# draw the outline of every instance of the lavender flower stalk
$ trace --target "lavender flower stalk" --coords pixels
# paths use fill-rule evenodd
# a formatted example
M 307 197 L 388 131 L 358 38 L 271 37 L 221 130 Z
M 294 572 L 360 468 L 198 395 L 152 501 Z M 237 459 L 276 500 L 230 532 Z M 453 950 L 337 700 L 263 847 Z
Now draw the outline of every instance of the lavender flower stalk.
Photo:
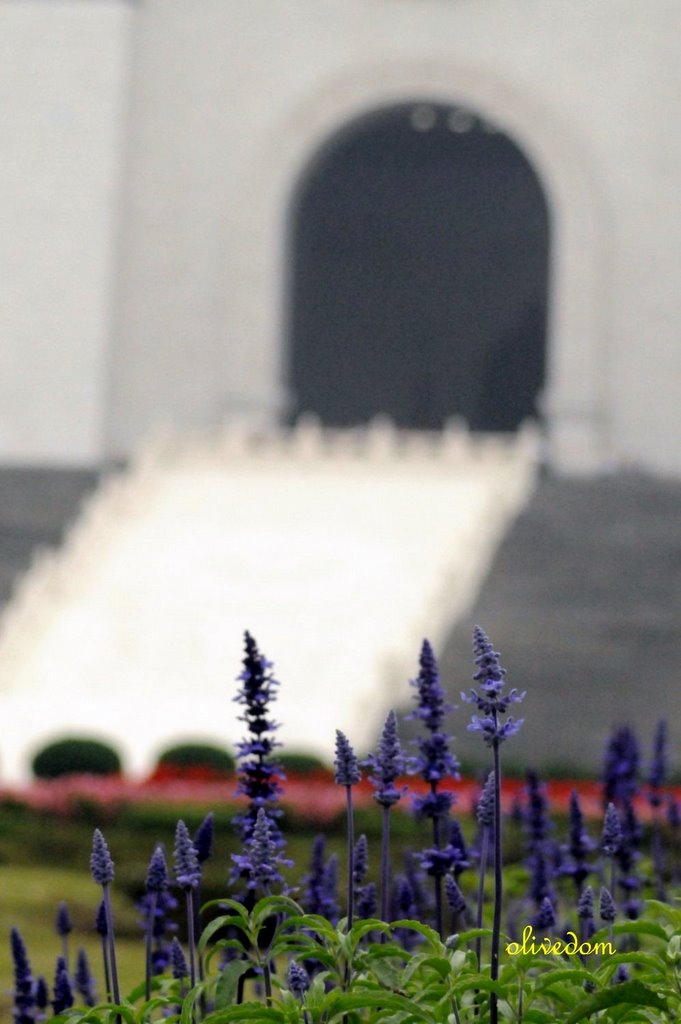
M 482 928 L 485 883 L 485 879 L 489 850 L 490 834 L 493 828 L 494 821 L 495 778 L 493 770 L 487 777 L 476 810 L 476 816 L 481 829 L 479 878 L 478 883 L 476 919 L 476 928 Z M 477 937 L 475 941 L 476 957 L 479 972 L 481 967 L 481 938 Z
M 335 768 L 335 782 L 346 787 L 347 832 L 347 930 L 352 929 L 354 904 L 354 821 L 352 803 L 352 786 L 360 782 L 361 778 L 358 761 L 353 749 L 344 733 L 336 729 Z
M 665 901 L 664 862 L 664 853 L 662 841 L 660 819 L 660 809 L 663 801 L 662 788 L 665 784 L 667 771 L 667 729 L 665 720 L 660 720 L 657 724 L 654 738 L 652 759 L 649 777 L 649 785 L 648 800 L 652 809 L 652 859 L 655 871 L 657 895 L 658 900 Z
M 588 861 L 588 857 L 597 846 L 587 833 L 577 793 L 573 790 L 570 796 L 569 823 L 569 843 L 565 850 L 570 854 L 571 859 L 570 863 L 562 867 L 562 873 L 572 877 L 577 890 L 577 897 L 581 894 L 584 883 L 592 871 L 592 867 Z
M 72 987 L 63 957 L 59 956 L 57 960 L 52 1004 L 55 1016 L 59 1015 L 73 1006 L 74 1002 Z
M 577 915 L 580 922 L 580 943 L 589 941 L 595 932 L 594 911 L 594 895 L 592 887 L 588 885 L 582 891 L 579 896 L 577 906 Z M 584 953 L 579 955 L 584 957 Z
M 99 905 L 95 920 L 95 929 L 100 936 L 102 952 L 106 999 L 111 1002 L 112 996 L 111 975 L 110 968 L 108 946 L 108 932 L 105 903 L 103 899 Z
M 473 647 L 478 670 L 473 677 L 480 685 L 481 693 L 471 688 L 469 696 L 462 693 L 462 699 L 474 704 L 484 717 L 473 715 L 468 731 L 480 732 L 486 744 L 492 748 L 494 765 L 494 824 L 495 828 L 494 853 L 495 887 L 490 976 L 493 981 L 498 980 L 502 900 L 502 841 L 500 744 L 518 731 L 522 724 L 522 720 L 514 721 L 511 715 L 503 724 L 499 718 L 506 714 L 511 704 L 521 702 L 525 695 L 514 689 L 503 695 L 505 670 L 501 667 L 498 654 L 481 628 L 476 625 L 473 636 Z M 492 992 L 490 996 L 490 1024 L 498 1024 L 498 1001 L 496 993 Z
M 259 889 L 267 896 L 271 893 L 272 883 L 283 883 L 283 877 L 279 870 L 279 866 L 290 866 L 292 862 L 283 857 L 272 834 L 274 830 L 272 823 L 266 812 L 265 808 L 261 807 L 258 812 L 254 829 L 250 838 L 245 842 L 243 854 L 232 854 L 232 859 L 238 867 L 240 877 L 246 877 L 248 888 L 254 892 Z
M 14 971 L 13 1018 L 16 1024 L 33 1024 L 34 1018 L 32 1011 L 35 1004 L 33 979 L 25 945 L 18 929 L 13 927 L 10 933 L 10 942 Z
M 289 964 L 287 975 L 287 981 L 289 990 L 302 1004 L 306 992 L 310 986 L 310 978 L 303 965 L 298 964 L 294 959 Z M 309 1015 L 307 1010 L 303 1008 L 303 1016 L 304 1024 L 309 1024 Z
M 62 939 L 62 953 L 66 966 L 68 972 L 69 959 L 68 954 L 68 936 L 73 929 L 73 926 L 66 903 L 62 901 L 58 907 L 55 922 L 55 926 L 57 933 Z
M 155 848 L 150 861 L 146 878 L 147 908 L 148 915 L 146 924 L 145 947 L 146 952 L 145 961 L 145 998 L 149 1001 L 151 994 L 152 960 L 152 948 L 159 895 L 163 893 L 168 887 L 168 873 L 163 849 L 160 845 Z
M 237 759 L 241 773 L 236 793 L 246 795 L 250 802 L 246 814 L 235 817 L 234 821 L 244 842 L 251 837 L 259 809 L 264 808 L 270 820 L 272 838 L 279 848 L 284 846 L 284 840 L 276 823 L 282 812 L 274 806 L 281 791 L 279 780 L 284 778 L 281 766 L 271 759 L 274 749 L 280 745 L 273 737 L 278 727 L 277 723 L 269 717 L 269 705 L 275 698 L 279 682 L 271 675 L 272 664 L 259 651 L 255 641 L 247 631 L 245 637 L 245 655 L 243 659 L 243 669 L 238 678 L 242 685 L 234 700 L 243 705 L 245 709 L 239 719 L 245 723 L 250 736 L 237 744 Z
M 422 720 L 428 735 L 415 741 L 420 753 L 410 761 L 410 770 L 419 773 L 429 785 L 430 791 L 426 796 L 413 798 L 414 809 L 418 816 L 432 819 L 433 849 L 440 848 L 442 839 L 442 826 L 448 815 L 453 801 L 453 794 L 439 790 L 439 785 L 445 777 L 459 778 L 459 763 L 449 750 L 450 737 L 443 727 L 445 714 L 452 709 L 452 705 L 446 702 L 444 690 L 440 683 L 438 665 L 429 641 L 424 639 L 421 647 L 418 677 L 410 682 L 417 690 L 417 708 L 406 718 Z M 442 936 L 442 873 L 436 872 L 433 876 L 436 930 Z
M 199 825 L 194 835 L 193 842 L 200 868 L 212 855 L 214 836 L 214 812 L 209 812 Z M 196 890 L 195 911 L 195 934 L 199 936 L 201 928 L 200 916 L 201 902 L 201 878 Z M 198 976 L 200 981 L 204 981 L 205 973 L 203 957 L 199 951 L 197 956 Z
M 82 948 L 78 950 L 74 980 L 75 987 L 85 1006 L 90 1007 L 94 1006 L 96 1002 L 94 988 L 94 983 L 85 951 Z
M 391 807 L 402 797 L 402 792 L 396 788 L 395 781 L 405 771 L 405 760 L 402 753 L 398 736 L 396 713 L 391 709 L 386 718 L 376 754 L 368 757 L 365 763 L 372 773 L 369 778 L 375 788 L 374 798 L 383 808 L 382 848 L 381 863 L 381 917 L 387 924 L 389 916 L 389 867 L 390 823 L 389 814 Z
M 92 879 L 102 887 L 105 919 L 107 932 L 108 954 L 111 978 L 112 997 L 115 1003 L 120 1003 L 120 996 L 113 924 L 113 917 L 109 887 L 114 877 L 114 863 L 103 835 L 99 829 L 95 829 L 90 864 Z
M 193 893 L 199 883 L 200 877 L 200 869 L 195 848 L 193 844 L 186 825 L 183 821 L 179 820 L 176 827 L 174 855 L 175 875 L 177 884 L 185 891 L 187 919 L 190 977 L 190 985 L 192 989 L 196 983 L 196 939 L 194 931 L 194 906 Z

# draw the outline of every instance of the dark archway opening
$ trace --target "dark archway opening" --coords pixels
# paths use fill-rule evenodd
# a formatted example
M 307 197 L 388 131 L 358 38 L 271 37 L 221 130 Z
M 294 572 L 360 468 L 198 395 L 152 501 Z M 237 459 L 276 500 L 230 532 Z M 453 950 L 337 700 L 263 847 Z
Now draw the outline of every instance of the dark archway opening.
M 327 425 L 350 426 L 367 422 L 380 412 L 391 417 L 399 427 L 439 430 L 450 416 L 464 417 L 473 430 L 511 431 L 525 418 L 538 415 L 537 402 L 545 377 L 549 244 L 549 212 L 540 182 L 525 156 L 508 137 L 466 110 L 430 103 L 408 103 L 364 115 L 333 136 L 307 168 L 292 204 L 290 217 L 289 350 L 290 416 L 313 410 Z

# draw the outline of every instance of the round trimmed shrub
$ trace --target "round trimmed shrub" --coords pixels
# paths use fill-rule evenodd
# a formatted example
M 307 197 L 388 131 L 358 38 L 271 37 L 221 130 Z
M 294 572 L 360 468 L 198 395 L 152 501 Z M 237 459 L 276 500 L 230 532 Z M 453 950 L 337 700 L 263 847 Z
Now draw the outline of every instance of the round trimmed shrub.
M 224 748 L 205 743 L 193 742 L 187 742 L 170 747 L 163 751 L 158 758 L 156 772 L 163 768 L 195 770 L 202 770 L 219 776 L 230 775 L 235 769 L 235 760 L 232 754 Z
M 290 750 L 276 755 L 277 762 L 280 763 L 284 771 L 294 774 L 308 774 L 321 771 L 329 771 L 329 765 L 318 756 L 307 752 Z
M 113 747 L 102 741 L 87 737 L 65 737 L 45 745 L 33 758 L 31 767 L 35 777 L 41 779 L 51 779 L 74 774 L 86 774 L 102 776 L 116 775 L 121 773 L 121 758 Z

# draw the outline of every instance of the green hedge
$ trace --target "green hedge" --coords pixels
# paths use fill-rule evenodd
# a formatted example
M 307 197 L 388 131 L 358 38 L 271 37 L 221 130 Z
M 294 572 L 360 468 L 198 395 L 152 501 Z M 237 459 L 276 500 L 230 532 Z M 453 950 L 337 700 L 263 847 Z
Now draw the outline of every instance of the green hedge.
M 234 771 L 235 765 L 235 760 L 232 754 L 226 749 L 209 744 L 197 742 L 186 742 L 169 747 L 160 754 L 157 763 L 157 767 L 168 766 L 179 768 L 204 768 L 222 774 L 228 774 Z
M 121 770 L 121 759 L 115 749 L 107 743 L 89 737 L 65 737 L 45 745 L 34 757 L 31 766 L 34 777 L 42 779 L 51 779 L 73 774 L 88 774 L 104 776 L 120 774 Z

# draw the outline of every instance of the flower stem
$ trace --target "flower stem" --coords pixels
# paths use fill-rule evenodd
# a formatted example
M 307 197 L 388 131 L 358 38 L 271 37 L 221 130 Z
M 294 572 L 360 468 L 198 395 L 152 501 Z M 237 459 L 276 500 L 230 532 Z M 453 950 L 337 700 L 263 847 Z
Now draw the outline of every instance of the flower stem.
M 438 934 L 442 939 L 443 933 L 442 889 L 442 877 L 439 872 L 436 872 L 433 879 L 434 885 L 435 927 Z M 433 816 L 433 844 L 436 849 L 440 849 L 440 825 L 441 821 L 439 815 Z M 436 784 L 431 782 L 432 793 L 436 793 Z
M 145 997 L 148 1001 L 151 996 L 152 953 L 152 944 L 157 902 L 157 894 L 154 890 L 151 895 L 148 912 L 146 935 L 145 980 Z
M 494 869 L 495 877 L 493 922 L 490 975 L 491 981 L 497 981 L 499 973 L 499 959 L 503 886 L 502 869 L 502 837 L 501 814 L 501 781 L 499 739 L 495 736 L 493 742 L 494 768 L 495 773 L 494 796 Z M 498 998 L 496 992 L 490 992 L 490 1024 L 498 1024 Z M 497 714 L 495 710 L 494 715 L 495 731 L 497 727 Z
M 102 886 L 105 909 L 111 977 L 112 993 L 113 999 L 116 1004 L 120 1004 L 120 995 L 117 966 L 113 925 L 113 916 L 109 888 L 108 884 Z
M 390 836 L 390 806 L 384 806 L 383 811 L 382 845 L 381 860 L 381 918 L 385 923 L 389 923 L 389 879 L 390 867 L 389 858 Z
M 346 785 L 347 827 L 347 932 L 351 930 L 353 923 L 354 895 L 354 823 L 352 801 L 352 789 L 351 785 Z
M 194 915 L 193 892 L 191 887 L 186 887 L 186 894 L 187 919 L 188 931 L 188 941 L 190 976 L 190 988 L 194 987 L 196 983 L 196 951 L 194 921 Z
M 111 982 L 108 951 L 108 940 L 106 935 L 102 935 L 101 938 L 103 965 L 105 984 L 105 991 L 107 1000 L 111 1001 L 112 997 Z
M 482 928 L 486 868 L 487 866 L 489 846 L 489 827 L 483 824 L 482 831 L 480 854 L 480 862 L 477 899 L 476 928 Z M 481 966 L 481 937 L 477 936 L 475 944 L 475 949 L 478 972 L 480 972 Z

